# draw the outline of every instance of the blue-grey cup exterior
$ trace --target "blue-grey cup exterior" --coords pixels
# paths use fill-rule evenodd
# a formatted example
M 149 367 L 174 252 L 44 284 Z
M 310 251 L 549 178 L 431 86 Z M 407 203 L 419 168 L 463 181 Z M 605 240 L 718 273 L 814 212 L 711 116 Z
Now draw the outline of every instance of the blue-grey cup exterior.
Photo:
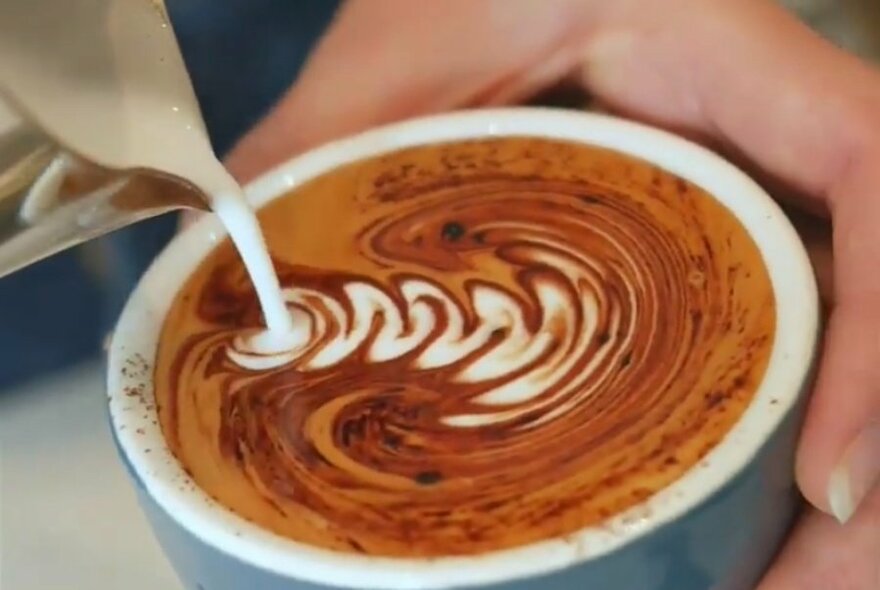
M 501 590 L 547 589 L 648 590 L 752 590 L 780 547 L 802 503 L 794 481 L 794 456 L 814 367 L 819 331 L 818 297 L 809 263 L 796 234 L 770 199 L 738 171 L 706 151 L 663 132 L 606 117 L 541 109 L 506 109 L 439 116 L 391 126 L 321 148 L 275 170 L 251 187 L 251 196 L 258 206 L 294 185 L 347 161 L 408 145 L 490 135 L 536 135 L 581 140 L 627 151 L 654 161 L 726 199 L 762 248 L 779 303 L 778 334 L 769 370 L 755 400 L 734 430 L 697 466 L 663 492 L 601 526 L 548 543 L 482 556 L 431 560 L 374 558 L 337 554 L 272 536 L 222 508 L 197 488 L 166 448 L 157 423 L 150 379 L 159 329 L 175 291 L 223 233 L 216 220 L 205 220 L 174 241 L 145 276 L 122 316 L 111 346 L 108 370 L 111 427 L 120 455 L 135 486 L 141 504 L 162 547 L 188 590 L 363 588 L 388 590 L 474 587 Z M 748 203 L 735 202 L 736 190 L 752 200 Z

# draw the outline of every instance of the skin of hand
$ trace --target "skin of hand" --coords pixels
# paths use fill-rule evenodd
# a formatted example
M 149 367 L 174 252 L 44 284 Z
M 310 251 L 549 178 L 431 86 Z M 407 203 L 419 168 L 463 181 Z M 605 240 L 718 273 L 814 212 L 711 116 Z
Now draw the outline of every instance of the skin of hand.
M 723 153 L 765 184 L 785 204 L 812 214 L 792 213 L 811 254 L 829 314 L 820 369 L 799 448 L 796 478 L 811 506 L 761 585 L 760 590 L 880 590 L 880 238 L 880 72 L 830 45 L 769 0 L 615 0 L 446 0 L 437 3 L 406 0 L 347 0 L 295 84 L 262 122 L 236 146 L 226 164 L 242 182 L 310 147 L 382 123 L 451 109 L 518 103 L 561 83 L 578 85 L 613 112 L 674 130 Z

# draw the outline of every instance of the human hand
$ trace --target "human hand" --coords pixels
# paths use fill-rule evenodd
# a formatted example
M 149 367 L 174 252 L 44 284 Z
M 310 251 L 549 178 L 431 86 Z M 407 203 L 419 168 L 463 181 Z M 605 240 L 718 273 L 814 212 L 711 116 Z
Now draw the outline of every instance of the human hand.
M 459 108 L 517 103 L 563 81 L 582 86 L 611 110 L 680 132 L 723 152 L 764 182 L 771 191 L 797 206 L 830 217 L 833 223 L 834 285 L 828 252 L 811 244 L 823 293 L 831 311 L 820 372 L 800 445 L 797 469 L 799 486 L 814 508 L 806 515 L 762 585 L 760 590 L 877 590 L 880 586 L 880 315 L 880 113 L 880 73 L 829 45 L 768 0 L 667 0 L 663 2 L 579 0 L 450 0 L 429 3 L 406 0 L 348 0 L 293 88 L 261 124 L 238 145 L 227 162 L 232 172 L 244 180 L 318 143 L 396 119 Z

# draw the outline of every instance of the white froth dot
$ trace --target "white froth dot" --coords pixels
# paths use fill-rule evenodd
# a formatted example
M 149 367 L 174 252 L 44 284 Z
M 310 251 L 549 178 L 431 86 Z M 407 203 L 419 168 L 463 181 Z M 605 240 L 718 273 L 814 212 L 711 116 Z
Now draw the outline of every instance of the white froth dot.
M 252 370 L 268 370 L 292 362 L 308 347 L 312 340 L 314 332 L 312 318 L 300 310 L 292 309 L 290 313 L 292 317 L 292 329 L 283 331 L 266 329 L 236 337 L 227 352 L 228 358 L 241 367 Z

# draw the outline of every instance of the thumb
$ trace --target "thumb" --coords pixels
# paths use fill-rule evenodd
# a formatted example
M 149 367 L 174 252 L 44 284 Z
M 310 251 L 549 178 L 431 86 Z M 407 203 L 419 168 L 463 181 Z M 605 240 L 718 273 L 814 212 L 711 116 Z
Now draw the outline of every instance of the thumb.
M 413 2 L 409 0 L 347 0 L 306 64 L 298 81 L 262 122 L 235 147 L 227 159 L 227 167 L 242 182 L 294 155 L 317 144 L 387 122 L 460 107 L 513 102 L 555 82 L 574 69 L 578 56 L 565 45 L 576 36 L 574 29 L 589 21 L 587 12 L 598 3 L 575 0 L 545 0 L 538 5 L 532 0 L 446 0 L 442 2 Z
M 876 191 L 880 183 L 880 173 L 875 165 L 880 155 L 879 148 L 864 151 L 832 193 L 832 211 L 834 223 L 835 279 L 834 307 L 830 319 L 822 364 L 804 431 L 798 459 L 798 474 L 802 489 L 813 504 L 832 514 L 841 522 L 847 522 L 880 481 L 880 272 L 880 243 L 876 240 L 880 224 L 880 203 Z

